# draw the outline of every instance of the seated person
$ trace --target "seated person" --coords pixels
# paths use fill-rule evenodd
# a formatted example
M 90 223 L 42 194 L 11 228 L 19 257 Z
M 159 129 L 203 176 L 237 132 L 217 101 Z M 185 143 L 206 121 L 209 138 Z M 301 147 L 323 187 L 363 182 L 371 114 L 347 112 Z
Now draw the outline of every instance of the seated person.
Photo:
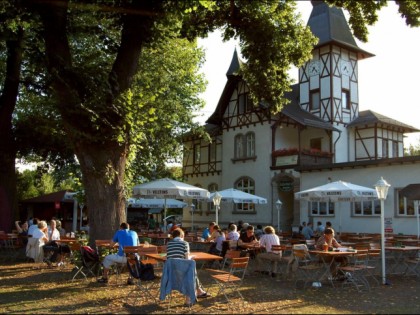
M 214 225 L 213 227 L 213 231 L 212 236 L 215 235 L 214 243 L 211 246 L 209 250 L 209 252 L 210 254 L 221 255 L 221 253 L 223 249 L 223 241 L 225 241 L 225 236 L 218 225 Z
M 35 262 L 42 262 L 44 256 L 43 253 L 43 248 L 45 244 L 48 240 L 47 231 L 48 229 L 46 221 L 41 220 L 37 224 L 37 228 L 32 228 L 32 237 L 29 238 L 26 250 L 27 257 L 34 259 Z
M 309 240 L 314 237 L 314 231 L 312 229 L 312 223 L 310 222 L 309 221 L 307 225 L 303 227 L 302 232 L 303 237 L 304 235 L 305 240 Z
M 258 224 L 257 227 L 257 228 L 254 232 L 255 235 L 258 241 L 260 238 L 264 233 L 262 226 L 263 225 Z
M 255 271 L 257 272 L 261 272 L 264 259 L 274 263 L 274 267 L 272 270 L 272 274 L 273 278 L 277 272 L 278 262 L 282 260 L 282 255 L 281 251 L 279 252 L 272 252 L 272 245 L 280 245 L 280 241 L 279 237 L 275 234 L 275 230 L 272 226 L 268 226 L 264 228 L 264 233 L 261 237 L 259 241 L 261 246 L 265 248 L 265 252 L 262 252 L 257 255 L 257 260 L 258 266 Z
M 18 233 L 19 238 L 20 236 L 21 244 L 26 245 L 28 241 L 28 222 L 26 221 L 21 222 L 19 221 L 15 221 L 15 225 Z
M 248 225 L 245 232 L 240 234 L 240 237 L 238 241 L 238 249 L 243 250 L 247 250 L 250 254 L 250 258 L 255 258 L 255 254 L 256 254 L 254 249 L 252 249 L 253 246 L 257 246 L 260 244 L 259 243 L 255 236 L 254 232 L 254 228 L 252 225 Z
M 45 261 L 50 267 L 53 261 L 54 262 L 58 261 L 58 265 L 62 264 L 61 246 L 57 241 L 61 240 L 60 239 L 60 233 L 56 226 L 56 221 L 54 220 L 50 220 L 50 225 L 48 229 L 48 238 L 49 242 L 44 245 L 44 251 Z
M 205 241 L 209 241 L 211 237 L 213 230 L 213 228 L 215 224 L 215 222 L 210 222 L 208 226 L 209 227 L 206 227 L 203 231 L 202 235 L 202 239 Z
M 322 252 L 324 244 L 327 244 L 329 250 L 333 250 L 333 248 L 337 248 L 342 247 L 336 240 L 333 236 L 333 232 L 330 228 L 326 228 L 322 236 L 320 236 L 315 245 L 316 250 L 321 250 Z M 330 269 L 333 276 L 337 276 L 337 267 L 336 263 L 340 263 L 343 267 L 345 265 L 349 262 L 348 261 L 347 257 L 342 257 L 339 256 L 335 257 L 322 257 L 324 258 L 324 262 L 330 262 L 334 259 L 334 263 L 330 264 Z
M 124 246 L 135 246 L 139 245 L 139 241 L 137 233 L 129 228 L 129 224 L 124 222 L 120 224 L 120 229 L 115 233 L 111 243 L 111 247 L 118 243 L 118 253 L 105 256 L 102 264 L 104 268 L 102 278 L 98 279 L 98 283 L 108 283 L 108 273 L 111 266 L 117 263 L 120 264 L 127 264 L 127 259 L 124 253 Z M 126 284 L 130 285 L 134 284 L 133 278 L 129 277 Z
M 189 255 L 190 251 L 189 244 L 188 242 L 184 241 L 184 232 L 181 228 L 176 228 L 172 233 L 173 239 L 167 243 L 167 253 L 166 255 L 167 259 L 173 259 L 177 258 L 184 259 L 189 259 Z M 196 279 L 196 294 L 198 298 L 205 298 L 211 295 L 204 291 L 198 277 Z M 187 295 L 185 303 L 189 305 L 196 301 L 190 301 L 190 299 Z
M 238 240 L 240 236 L 239 232 L 237 230 L 237 226 L 235 224 L 231 224 L 229 228 L 229 230 L 228 234 L 226 238 L 228 240 Z

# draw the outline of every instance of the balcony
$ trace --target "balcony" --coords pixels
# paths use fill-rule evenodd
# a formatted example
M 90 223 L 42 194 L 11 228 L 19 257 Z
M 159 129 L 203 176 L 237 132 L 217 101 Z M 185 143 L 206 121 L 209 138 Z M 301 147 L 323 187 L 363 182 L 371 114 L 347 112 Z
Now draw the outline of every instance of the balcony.
M 301 165 L 299 166 L 310 165 L 315 165 L 328 164 L 332 163 L 332 159 L 333 155 L 332 153 L 315 149 L 303 149 L 299 151 L 297 148 L 286 148 L 284 149 L 279 149 L 272 152 L 272 166 L 275 168 L 280 168 Z

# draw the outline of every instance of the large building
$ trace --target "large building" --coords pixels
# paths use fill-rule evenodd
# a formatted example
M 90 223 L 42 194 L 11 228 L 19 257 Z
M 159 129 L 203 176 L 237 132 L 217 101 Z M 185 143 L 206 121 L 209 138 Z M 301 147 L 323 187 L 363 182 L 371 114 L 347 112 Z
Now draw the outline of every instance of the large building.
M 280 229 L 286 231 L 303 222 L 330 221 L 342 231 L 357 232 L 380 232 L 380 208 L 377 201 L 332 203 L 299 201 L 294 198 L 294 193 L 333 181 L 341 180 L 371 188 L 383 176 L 391 185 L 385 204 L 386 229 L 393 232 L 417 234 L 417 223 L 413 200 L 406 199 L 398 192 L 409 184 L 418 183 L 420 176 L 420 156 L 404 156 L 403 143 L 404 134 L 418 132 L 416 128 L 369 110 L 359 112 L 358 62 L 367 62 L 374 55 L 358 47 L 341 9 L 330 7 L 321 1 L 314 1 L 308 25 L 320 41 L 313 49 L 312 59 L 299 69 L 299 81 L 287 96 L 291 101 L 278 115 L 272 115 L 263 102 L 256 107 L 250 103 L 247 84 L 238 73 L 242 63 L 235 51 L 227 74 L 227 82 L 214 112 L 207 121 L 205 127 L 211 137 L 211 142 L 199 137 L 189 136 L 184 139 L 183 176 L 188 183 L 213 191 L 234 188 L 267 198 L 268 203 L 263 205 L 243 204 L 222 204 L 218 218 L 222 226 L 240 220 L 254 224 L 269 224 L 275 226 L 280 222 Z M 211 202 L 200 202 L 195 203 L 194 224 L 202 226 L 215 219 L 215 207 Z M 184 224 L 191 220 L 191 208 L 185 208 L 184 213 Z M 280 212 L 276 207 L 277 199 L 283 203 Z

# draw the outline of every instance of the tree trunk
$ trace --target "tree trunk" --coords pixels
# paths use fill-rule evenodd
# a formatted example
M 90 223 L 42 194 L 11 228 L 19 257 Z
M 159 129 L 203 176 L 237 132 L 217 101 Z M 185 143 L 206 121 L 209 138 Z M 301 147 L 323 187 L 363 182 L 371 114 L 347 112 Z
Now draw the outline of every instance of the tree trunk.
M 98 239 L 111 239 L 113 235 L 121 223 L 126 221 L 126 213 L 124 189 L 124 173 L 127 155 L 127 146 L 108 142 L 102 144 L 94 145 L 90 143 L 78 146 L 75 150 L 80 163 L 83 178 L 89 222 L 89 237 L 91 241 Z
M 3 85 L 3 92 L 0 98 L 0 191 L 0 230 L 11 232 L 13 220 L 17 218 L 16 181 L 15 161 L 16 159 L 16 147 L 12 127 L 12 115 L 15 108 L 18 94 L 20 76 L 20 72 L 22 61 L 22 52 L 23 30 L 19 29 L 13 39 L 6 41 L 7 51 L 7 61 L 5 77 L 5 81 Z

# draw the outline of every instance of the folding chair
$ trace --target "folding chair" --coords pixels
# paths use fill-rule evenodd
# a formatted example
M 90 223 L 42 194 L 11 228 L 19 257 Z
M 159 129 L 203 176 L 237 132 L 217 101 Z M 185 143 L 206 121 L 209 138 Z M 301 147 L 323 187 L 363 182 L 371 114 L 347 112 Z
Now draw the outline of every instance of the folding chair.
M 152 290 L 156 288 L 159 283 L 155 280 L 145 280 L 141 279 L 141 275 L 140 258 L 135 248 L 131 249 L 125 247 L 124 250 L 127 256 L 127 267 L 131 277 L 135 280 L 135 287 L 128 294 L 126 298 L 126 302 L 128 303 L 128 299 L 132 297 L 136 297 L 135 298 L 133 305 L 135 305 L 139 297 L 144 297 L 147 302 L 150 299 L 157 301 L 156 297 L 153 293 Z M 142 294 L 136 294 L 136 290 L 140 290 Z
M 364 287 L 368 291 L 370 291 L 370 286 L 368 281 L 366 277 L 367 270 L 369 269 L 368 260 L 368 249 L 361 249 L 356 251 L 358 252 L 351 257 L 349 265 L 343 266 L 339 266 L 337 270 L 346 276 L 346 280 L 342 284 L 342 286 L 349 285 L 353 285 L 360 293 Z
M 74 276 L 73 275 L 72 281 L 76 279 L 76 278 L 79 274 L 83 275 L 84 279 L 87 280 L 89 275 L 93 276 L 95 278 L 97 277 L 100 265 L 100 259 L 98 253 L 89 246 L 80 246 L 80 250 L 81 264 L 80 266 L 76 266 L 77 271 Z
M 166 259 L 163 269 L 162 276 L 160 283 L 160 289 L 159 300 L 164 301 L 168 298 L 169 295 L 168 310 L 171 306 L 172 298 L 172 291 L 177 291 L 185 296 L 188 296 L 191 302 L 191 306 L 197 302 L 196 292 L 197 278 L 196 264 L 195 260 L 175 258 L 175 259 Z
M 239 258 L 241 253 L 241 251 L 237 250 L 232 250 L 228 249 L 221 263 L 220 268 L 221 269 L 206 268 L 205 270 L 210 272 L 219 273 L 228 273 L 229 271 L 227 268 L 232 261 L 233 258 Z
M 325 269 L 324 265 L 318 261 L 312 259 L 312 258 L 307 250 L 298 248 L 293 248 L 293 259 L 296 264 L 296 277 L 295 286 L 298 287 L 298 283 L 303 280 L 303 289 L 307 285 L 305 284 L 315 282 L 319 282 L 321 277 L 321 273 L 326 270 Z
M 249 261 L 249 256 L 247 257 L 232 258 L 232 261 L 230 265 L 230 269 L 228 273 L 222 273 L 212 274 L 211 276 L 215 281 L 218 284 L 219 288 L 217 295 L 223 294 L 229 304 L 229 296 L 235 295 L 235 292 L 243 301 L 244 299 L 242 295 L 239 290 L 243 282 L 244 277 L 246 273 L 247 268 Z

